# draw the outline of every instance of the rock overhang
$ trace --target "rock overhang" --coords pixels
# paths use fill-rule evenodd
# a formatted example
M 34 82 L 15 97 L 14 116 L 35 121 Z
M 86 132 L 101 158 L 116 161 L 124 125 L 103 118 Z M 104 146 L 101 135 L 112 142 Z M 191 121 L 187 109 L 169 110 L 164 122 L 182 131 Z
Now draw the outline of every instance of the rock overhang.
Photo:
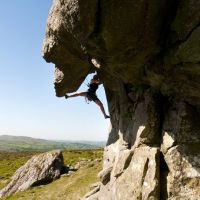
M 104 154 L 104 169 L 110 169 L 108 182 L 101 185 L 98 193 L 89 199 L 96 199 L 101 200 L 106 198 L 119 200 L 126 196 L 148 199 L 164 199 L 176 197 L 191 197 L 198 200 L 197 193 L 198 187 L 191 189 L 191 182 L 198 182 L 200 175 L 196 172 L 195 177 L 191 177 L 179 171 L 176 178 L 176 167 L 182 168 L 186 164 L 188 170 L 192 170 L 199 165 L 195 156 L 198 152 L 200 129 L 199 123 L 200 89 L 200 74 L 199 39 L 200 9 L 199 2 L 194 0 L 181 1 L 154 0 L 150 2 L 145 0 L 138 1 L 98 0 L 55 0 L 49 16 L 43 52 L 46 60 L 56 64 L 55 83 L 57 96 L 62 96 L 67 92 L 74 92 L 91 71 L 97 70 L 104 84 L 111 117 L 111 128 Z M 144 180 L 149 177 L 148 171 L 152 162 L 149 157 L 143 166 L 142 181 L 138 180 L 140 190 L 136 191 L 134 182 L 136 178 L 129 176 L 135 172 L 130 170 L 137 166 L 137 160 L 133 161 L 137 151 L 143 152 L 142 148 L 155 149 L 159 152 L 154 167 L 156 176 L 149 182 Z M 92 58 L 99 60 L 101 64 L 100 70 L 90 64 Z M 145 186 L 152 185 L 147 198 Z M 188 151 L 193 145 L 195 152 Z M 174 141 L 166 140 L 169 136 Z M 114 194 L 109 191 L 118 190 Z M 142 156 L 137 157 L 143 162 Z M 185 163 L 184 158 L 190 158 Z M 126 180 L 127 185 L 123 184 Z M 117 170 L 117 176 L 114 175 Z
M 67 92 L 74 92 L 81 84 L 86 76 L 90 73 L 91 69 L 96 70 L 91 65 L 91 58 L 96 58 L 102 61 L 102 69 L 97 70 L 102 76 L 109 75 L 120 79 L 126 83 L 143 83 L 145 66 L 151 58 L 156 56 L 160 51 L 160 37 L 163 27 L 162 23 L 166 14 L 166 0 L 159 1 L 154 0 L 151 4 L 145 1 L 128 1 L 125 3 L 117 1 L 92 0 L 86 1 L 80 1 L 54 0 L 48 19 L 46 31 L 46 35 L 43 47 L 43 56 L 47 62 L 52 62 L 56 64 L 55 83 L 55 88 L 57 96 L 62 96 Z

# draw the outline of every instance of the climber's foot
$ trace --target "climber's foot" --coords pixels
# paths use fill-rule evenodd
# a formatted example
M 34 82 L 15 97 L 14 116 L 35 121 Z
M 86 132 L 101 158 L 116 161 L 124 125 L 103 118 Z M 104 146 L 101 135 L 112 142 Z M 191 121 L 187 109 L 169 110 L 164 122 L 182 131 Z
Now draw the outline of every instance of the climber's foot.
M 107 115 L 106 115 L 104 116 L 106 120 L 107 119 L 111 117 Z

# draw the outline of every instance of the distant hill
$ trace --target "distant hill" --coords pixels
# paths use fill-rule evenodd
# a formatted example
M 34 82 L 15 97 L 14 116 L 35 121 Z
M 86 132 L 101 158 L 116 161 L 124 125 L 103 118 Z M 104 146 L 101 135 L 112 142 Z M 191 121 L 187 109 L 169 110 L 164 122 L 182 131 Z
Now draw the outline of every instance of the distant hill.
M 0 136 L 0 151 L 14 152 L 19 151 L 45 151 L 55 149 L 63 149 L 61 150 L 68 149 L 92 149 L 101 148 L 105 146 L 105 142 L 82 141 L 56 141 L 50 140 L 38 139 L 30 137 L 21 136 L 1 135 Z

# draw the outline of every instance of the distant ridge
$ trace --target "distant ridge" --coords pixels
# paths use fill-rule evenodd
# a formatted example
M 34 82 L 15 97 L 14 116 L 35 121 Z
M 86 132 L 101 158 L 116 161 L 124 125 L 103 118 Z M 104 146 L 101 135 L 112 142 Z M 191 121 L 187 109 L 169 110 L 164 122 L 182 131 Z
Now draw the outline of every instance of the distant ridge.
M 60 150 L 69 149 L 92 149 L 101 148 L 105 146 L 105 142 L 82 141 L 68 141 L 62 140 L 64 141 L 48 140 L 35 138 L 24 136 L 1 135 L 0 135 L 0 151 L 6 151 L 10 152 L 21 151 L 45 151 L 55 149 L 62 149 Z

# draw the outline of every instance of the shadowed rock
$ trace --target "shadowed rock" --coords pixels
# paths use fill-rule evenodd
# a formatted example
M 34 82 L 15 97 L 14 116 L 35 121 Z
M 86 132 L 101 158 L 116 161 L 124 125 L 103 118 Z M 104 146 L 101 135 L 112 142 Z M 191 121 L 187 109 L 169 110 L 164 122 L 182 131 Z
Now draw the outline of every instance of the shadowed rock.
M 55 179 L 59 178 L 64 164 L 63 161 L 63 156 L 61 151 L 59 150 L 54 150 L 56 151 L 52 151 L 38 155 L 34 156 L 24 165 L 17 170 L 11 179 L 11 181 L 6 187 L 1 190 L 0 191 L 0 197 L 4 197 L 20 191 L 23 191 L 33 186 L 36 186 L 42 184 L 46 184 L 50 182 Z

